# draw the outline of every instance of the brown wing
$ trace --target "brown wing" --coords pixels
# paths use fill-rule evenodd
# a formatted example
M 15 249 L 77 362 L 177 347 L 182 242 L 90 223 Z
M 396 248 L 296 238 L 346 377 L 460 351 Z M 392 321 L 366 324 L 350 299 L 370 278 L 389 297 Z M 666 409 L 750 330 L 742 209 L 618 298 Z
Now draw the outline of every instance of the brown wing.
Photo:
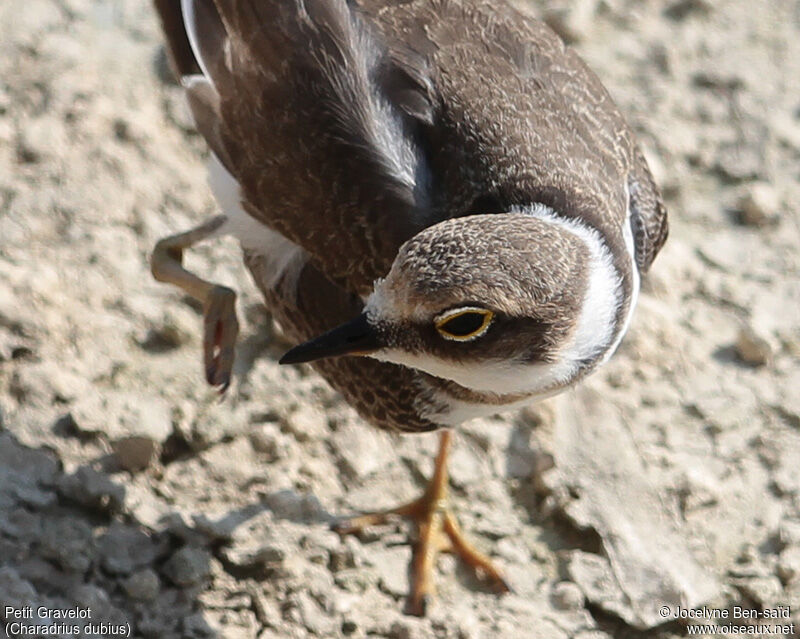
M 646 268 L 663 240 L 666 227 L 664 210 L 629 126 L 598 78 L 546 25 L 522 14 L 500 0 L 415 0 L 393 3 L 377 0 L 360 0 L 389 41 L 404 40 L 408 46 L 426 53 L 438 111 L 432 133 L 431 165 L 450 215 L 458 215 L 474 206 L 507 210 L 510 205 L 543 202 L 562 214 L 578 217 L 598 229 L 619 256 L 617 265 L 622 273 L 630 270 L 623 233 L 628 203 L 625 193 L 628 183 L 635 185 L 636 201 L 631 201 L 644 223 L 639 235 L 651 238 L 637 247 L 637 261 Z
M 647 271 L 668 237 L 668 223 L 667 212 L 660 194 L 642 152 L 637 147 L 634 166 L 629 177 L 629 185 L 631 216 L 631 221 L 633 226 L 635 251 L 637 266 L 642 273 Z
M 375 279 L 387 272 L 401 243 L 434 221 L 428 197 L 425 158 L 416 141 L 418 128 L 432 116 L 422 58 L 399 47 L 389 50 L 374 33 L 374 26 L 344 0 L 194 0 L 188 20 L 188 31 L 206 78 L 193 78 L 188 88 L 198 127 L 240 185 L 248 212 L 306 250 L 321 269 L 348 289 L 365 295 Z

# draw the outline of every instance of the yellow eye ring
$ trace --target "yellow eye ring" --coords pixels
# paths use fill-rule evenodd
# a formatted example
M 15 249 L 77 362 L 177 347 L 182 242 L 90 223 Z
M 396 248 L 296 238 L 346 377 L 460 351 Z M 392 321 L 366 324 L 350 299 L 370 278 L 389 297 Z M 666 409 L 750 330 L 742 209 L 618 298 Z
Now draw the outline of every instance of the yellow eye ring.
M 494 318 L 494 313 L 488 309 L 477 307 L 461 307 L 446 311 L 434 318 L 434 324 L 439 334 L 447 340 L 465 342 L 475 340 L 487 332 Z

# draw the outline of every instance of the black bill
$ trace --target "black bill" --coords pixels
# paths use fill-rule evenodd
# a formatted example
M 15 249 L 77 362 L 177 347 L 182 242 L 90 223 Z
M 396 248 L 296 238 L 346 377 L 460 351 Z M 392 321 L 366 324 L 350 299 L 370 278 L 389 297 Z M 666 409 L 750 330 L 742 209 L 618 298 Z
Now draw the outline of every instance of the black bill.
M 348 355 L 364 355 L 375 351 L 382 347 L 377 334 L 367 321 L 366 314 L 361 314 L 357 318 L 322 335 L 297 346 L 288 351 L 279 361 L 280 364 L 298 364 L 329 357 Z

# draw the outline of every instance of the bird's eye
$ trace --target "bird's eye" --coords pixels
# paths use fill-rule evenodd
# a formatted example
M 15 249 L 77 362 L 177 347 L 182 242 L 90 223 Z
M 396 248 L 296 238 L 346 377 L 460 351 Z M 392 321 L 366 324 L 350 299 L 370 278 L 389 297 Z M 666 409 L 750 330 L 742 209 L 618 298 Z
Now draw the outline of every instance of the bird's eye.
M 446 339 L 456 341 L 471 341 L 483 335 L 489 328 L 495 315 L 491 310 L 475 307 L 463 307 L 449 310 L 441 314 L 434 319 L 435 326 L 440 335 Z

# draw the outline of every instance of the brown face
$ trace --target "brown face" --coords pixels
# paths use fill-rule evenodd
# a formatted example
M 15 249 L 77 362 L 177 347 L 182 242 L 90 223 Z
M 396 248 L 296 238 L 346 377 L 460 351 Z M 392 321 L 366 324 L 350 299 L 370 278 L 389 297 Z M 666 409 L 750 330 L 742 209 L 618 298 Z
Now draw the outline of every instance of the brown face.
M 336 355 L 365 354 L 426 370 L 425 359 L 458 365 L 491 361 L 522 364 L 549 363 L 571 331 L 582 300 L 586 266 L 586 247 L 571 234 L 527 214 L 470 216 L 444 222 L 420 233 L 402 247 L 388 276 L 376 285 L 361 317 L 289 352 L 281 362 L 292 363 Z

